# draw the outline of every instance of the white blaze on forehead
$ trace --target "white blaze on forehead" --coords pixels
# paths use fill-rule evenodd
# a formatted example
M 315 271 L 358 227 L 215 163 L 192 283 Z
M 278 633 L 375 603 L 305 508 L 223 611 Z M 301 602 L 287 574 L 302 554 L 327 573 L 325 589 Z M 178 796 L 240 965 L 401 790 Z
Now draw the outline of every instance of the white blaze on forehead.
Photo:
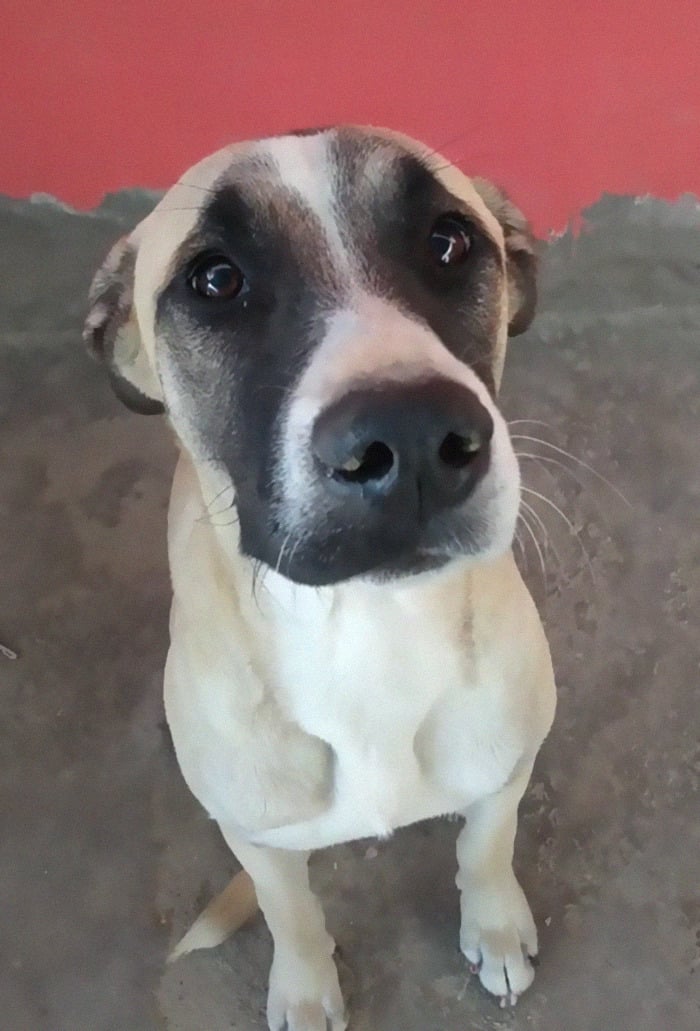
M 336 188 L 337 176 L 329 148 L 329 131 L 305 136 L 285 136 L 269 138 L 260 142 L 251 153 L 273 161 L 281 186 L 293 192 L 318 219 L 325 236 L 324 244 L 329 248 L 335 261 L 347 269 L 349 265 L 349 257 L 339 229 Z

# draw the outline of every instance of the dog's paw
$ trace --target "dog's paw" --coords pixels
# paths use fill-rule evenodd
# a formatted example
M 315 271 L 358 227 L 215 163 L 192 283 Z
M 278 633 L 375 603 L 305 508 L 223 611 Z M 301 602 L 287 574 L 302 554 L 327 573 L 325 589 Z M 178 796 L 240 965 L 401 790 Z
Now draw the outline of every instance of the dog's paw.
M 494 883 L 464 885 L 462 889 L 460 947 L 486 991 L 500 998 L 502 1005 L 515 1004 L 519 995 L 530 986 L 534 978 L 534 970 L 530 959 L 536 957 L 538 949 L 537 930 L 526 898 L 514 875 Z
M 270 975 L 267 1012 L 269 1031 L 345 1031 L 347 1025 L 344 1014 L 344 1005 L 335 964 L 332 957 L 324 955 L 312 960 L 308 957 L 284 956 L 276 951 Z

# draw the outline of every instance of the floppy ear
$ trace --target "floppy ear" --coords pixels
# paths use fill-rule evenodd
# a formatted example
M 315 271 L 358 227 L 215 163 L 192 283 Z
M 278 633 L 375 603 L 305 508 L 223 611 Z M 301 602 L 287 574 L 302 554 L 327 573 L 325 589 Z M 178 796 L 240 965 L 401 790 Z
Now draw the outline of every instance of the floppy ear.
M 133 289 L 137 247 L 132 237 L 124 237 L 116 243 L 92 281 L 89 293 L 89 308 L 83 332 L 83 338 L 90 353 L 106 365 L 111 386 L 119 399 L 129 408 L 142 414 L 158 414 L 164 412 L 163 396 L 158 378 L 144 349 L 133 304 Z
M 471 181 L 484 202 L 499 222 L 504 232 L 508 283 L 508 302 L 509 336 L 515 336 L 525 331 L 533 320 L 537 299 L 537 288 L 536 283 L 537 261 L 535 250 L 535 240 L 528 223 L 520 211 L 514 206 L 503 192 L 488 181 L 476 178 Z

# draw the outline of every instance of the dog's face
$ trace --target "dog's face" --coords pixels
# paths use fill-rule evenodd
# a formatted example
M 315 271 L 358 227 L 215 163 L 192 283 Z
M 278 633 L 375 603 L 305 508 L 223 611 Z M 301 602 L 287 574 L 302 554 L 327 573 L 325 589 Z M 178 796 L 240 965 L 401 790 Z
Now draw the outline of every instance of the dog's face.
M 234 488 L 242 552 L 298 582 L 319 585 L 355 577 L 404 575 L 434 568 L 457 556 L 487 557 L 510 547 L 519 499 L 519 473 L 506 428 L 495 402 L 508 335 L 526 329 L 534 308 L 534 261 L 531 238 L 520 214 L 488 183 L 470 179 L 414 142 L 391 133 L 348 127 L 274 138 L 230 147 L 192 168 L 130 237 L 117 244 L 93 283 L 86 335 L 90 348 L 107 363 L 115 391 L 131 407 L 144 412 L 166 411 L 178 437 L 198 466 L 212 465 Z

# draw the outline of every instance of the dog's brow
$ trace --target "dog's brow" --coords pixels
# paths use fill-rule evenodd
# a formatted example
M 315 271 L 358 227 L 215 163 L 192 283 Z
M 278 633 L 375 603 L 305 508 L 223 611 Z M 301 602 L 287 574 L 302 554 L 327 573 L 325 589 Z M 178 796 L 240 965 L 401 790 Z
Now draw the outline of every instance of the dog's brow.
M 211 200 L 204 204 L 198 209 L 200 213 L 195 225 L 175 249 L 169 262 L 164 280 L 164 285 L 186 264 L 204 248 L 218 246 L 226 246 L 225 234 L 229 235 L 233 231 L 242 234 L 247 232 L 255 217 L 253 208 L 236 185 L 228 183 L 224 186 L 215 186 L 205 191 L 211 195 Z M 216 220 L 209 217 L 213 208 L 219 208 Z
M 344 291 L 344 281 L 339 263 L 328 238 L 328 228 L 300 193 L 274 178 L 267 179 L 259 175 L 248 185 L 226 179 L 212 191 L 212 198 L 201 206 L 198 221 L 173 252 L 163 279 L 161 294 L 189 262 L 204 250 L 219 248 L 242 267 L 259 271 L 275 267 L 279 271 L 293 266 L 302 271 L 303 278 L 326 295 L 337 299 Z

